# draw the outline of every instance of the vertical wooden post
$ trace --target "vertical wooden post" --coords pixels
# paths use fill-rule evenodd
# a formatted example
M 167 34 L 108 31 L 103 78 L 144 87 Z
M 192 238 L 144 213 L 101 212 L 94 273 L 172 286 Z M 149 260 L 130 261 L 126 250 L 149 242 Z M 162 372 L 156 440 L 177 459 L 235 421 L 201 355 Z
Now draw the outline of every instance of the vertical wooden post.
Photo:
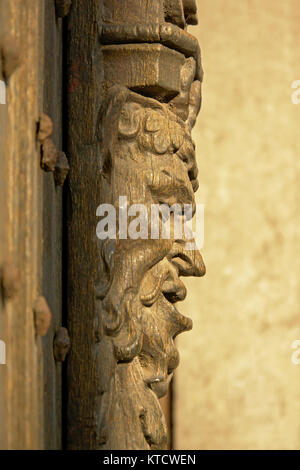
M 124 226 L 128 208 L 136 204 L 144 206 L 144 218 L 149 222 L 153 204 L 169 208 L 175 204 L 182 208 L 188 203 L 195 211 L 194 192 L 198 186 L 194 144 L 190 136 L 200 107 L 202 72 L 199 46 L 195 38 L 186 31 L 186 25 L 196 21 L 196 5 L 194 0 L 158 0 L 152 3 L 141 0 L 88 0 L 84 2 L 73 0 L 68 23 L 68 111 L 68 151 L 71 169 L 68 203 L 68 315 L 72 346 L 68 367 L 68 442 L 71 449 L 160 449 L 166 446 L 166 424 L 157 398 L 165 394 L 179 359 L 174 343 L 176 335 L 191 328 L 191 320 L 181 315 L 174 304 L 185 297 L 186 292 L 180 276 L 203 276 L 205 269 L 200 252 L 188 249 L 185 235 L 168 238 L 151 238 L 147 222 L 147 236 L 131 237 Z M 95 213 L 104 216 L 99 204 L 110 204 L 116 211 L 116 237 L 105 237 Z M 160 229 L 167 222 L 164 218 L 158 224 Z
M 1 273 L 1 338 L 6 344 L 6 365 L 0 366 L 0 400 L 5 411 L 5 418 L 3 422 L 4 432 L 1 438 L 0 447 L 4 449 L 31 449 L 43 447 L 43 417 L 42 398 L 41 339 L 35 337 L 33 314 L 33 303 L 39 292 L 40 241 L 41 237 L 40 216 L 41 211 L 40 200 L 41 187 L 39 157 L 36 135 L 36 130 L 42 103 L 41 98 L 42 84 L 40 72 L 43 41 L 40 41 L 43 22 L 43 2 L 38 3 L 29 1 L 17 2 L 0 0 L 1 33 L 0 45 L 1 53 L 0 78 L 6 82 L 6 104 L 0 106 L 5 108 L 6 133 L 4 141 L 1 141 L 1 207 L 2 217 L 0 267 Z

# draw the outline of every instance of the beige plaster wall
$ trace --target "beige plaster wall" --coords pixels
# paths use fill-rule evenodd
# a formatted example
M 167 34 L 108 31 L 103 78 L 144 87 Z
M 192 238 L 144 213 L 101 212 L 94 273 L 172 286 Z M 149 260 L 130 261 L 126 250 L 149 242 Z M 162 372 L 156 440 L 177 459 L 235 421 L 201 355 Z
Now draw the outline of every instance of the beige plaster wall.
M 194 319 L 194 330 L 178 337 L 178 344 L 181 354 L 181 364 L 176 373 L 174 388 L 174 447 L 180 449 L 300 449 L 300 367 L 291 362 L 291 343 L 300 337 L 300 105 L 291 104 L 292 82 L 300 78 L 300 4 L 298 0 L 199 0 L 199 26 L 189 30 L 198 36 L 202 48 L 205 79 L 203 90 L 203 107 L 194 132 L 197 147 L 200 185 L 196 200 L 205 204 L 205 243 L 202 252 L 207 268 L 206 278 L 187 280 L 188 296 L 180 310 Z

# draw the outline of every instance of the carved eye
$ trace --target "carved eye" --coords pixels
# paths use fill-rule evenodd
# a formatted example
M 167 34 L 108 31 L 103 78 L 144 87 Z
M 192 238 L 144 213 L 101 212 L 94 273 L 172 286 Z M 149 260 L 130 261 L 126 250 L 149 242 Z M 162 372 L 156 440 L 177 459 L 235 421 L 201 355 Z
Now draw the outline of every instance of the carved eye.
M 148 115 L 145 122 L 145 130 L 148 132 L 156 132 L 163 128 L 166 125 L 165 120 L 158 112 L 153 111 L 148 114 Z
M 172 123 L 170 126 L 170 133 L 172 137 L 172 143 L 175 151 L 179 150 L 182 145 L 183 145 L 184 139 L 184 132 L 182 128 L 175 123 Z
M 119 132 L 122 137 L 129 138 L 134 138 L 137 134 L 139 130 L 140 126 L 141 116 L 141 109 L 139 105 L 135 103 L 126 103 L 123 108 L 121 114 L 119 121 Z
M 169 148 L 171 143 L 170 136 L 168 130 L 164 130 L 157 132 L 153 137 L 153 143 L 155 150 L 158 154 L 162 154 L 166 153 Z
M 147 113 L 145 121 L 144 129 L 146 134 L 151 132 L 152 136 L 153 148 L 157 154 L 165 154 L 170 147 L 171 143 L 170 133 L 168 120 L 165 116 L 156 111 L 151 110 Z

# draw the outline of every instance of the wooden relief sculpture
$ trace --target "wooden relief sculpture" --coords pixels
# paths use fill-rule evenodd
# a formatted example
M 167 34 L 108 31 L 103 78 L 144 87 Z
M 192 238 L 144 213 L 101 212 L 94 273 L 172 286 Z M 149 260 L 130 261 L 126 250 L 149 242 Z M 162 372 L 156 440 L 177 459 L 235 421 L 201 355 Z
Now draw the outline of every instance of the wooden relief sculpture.
M 191 131 L 200 108 L 202 72 L 199 46 L 195 38 L 186 31 L 186 26 L 197 22 L 195 0 L 117 0 L 87 1 L 83 7 L 75 0 L 72 4 L 69 22 L 69 111 L 70 115 L 69 142 L 70 165 L 69 232 L 69 328 L 73 339 L 69 362 L 69 448 L 120 449 L 164 449 L 167 441 L 166 426 L 158 399 L 165 394 L 179 359 L 174 340 L 178 334 L 191 328 L 193 322 L 178 312 L 175 303 L 185 298 L 186 290 L 180 276 L 203 276 L 205 269 L 200 253 L 187 248 L 186 236 L 162 238 L 159 231 L 166 220 L 160 219 L 157 235 L 151 232 L 150 223 L 153 205 L 190 205 L 195 209 L 194 193 L 198 186 L 194 144 L 191 137 Z M 116 234 L 100 241 L 94 231 L 97 223 L 96 211 L 99 204 L 112 205 L 116 210 Z M 141 204 L 145 209 L 139 237 L 128 237 L 128 224 Z

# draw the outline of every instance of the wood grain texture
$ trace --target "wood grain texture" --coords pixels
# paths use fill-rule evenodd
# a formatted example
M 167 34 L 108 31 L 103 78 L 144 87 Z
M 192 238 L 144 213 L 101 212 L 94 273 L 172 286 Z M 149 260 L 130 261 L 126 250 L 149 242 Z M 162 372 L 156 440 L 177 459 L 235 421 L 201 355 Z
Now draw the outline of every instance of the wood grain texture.
M 0 176 L 6 180 L 4 208 L 5 212 L 4 249 L 3 256 L 19 270 L 21 287 L 17 295 L 5 304 L 4 315 L 5 340 L 7 347 L 7 365 L 2 369 L 5 375 L 4 384 L 4 393 L 6 410 L 5 431 L 5 441 L 0 445 L 4 448 L 15 449 L 38 448 L 42 447 L 43 416 L 39 404 L 41 400 L 40 375 L 42 371 L 39 364 L 41 359 L 40 344 L 35 338 L 32 305 L 37 293 L 39 280 L 38 267 L 40 256 L 37 240 L 40 236 L 40 221 L 37 215 L 41 210 L 37 196 L 40 190 L 39 165 L 36 144 L 36 126 L 40 110 L 41 96 L 39 55 L 42 51 L 38 45 L 40 34 L 40 25 L 42 11 L 37 3 L 23 2 L 21 13 L 20 2 L 1 1 L 1 14 L 5 19 L 5 29 L 3 33 L 3 42 L 8 38 L 20 55 L 20 64 L 17 70 L 10 76 L 7 88 L 7 130 L 5 142 L 4 171 Z
M 44 378 L 43 379 L 43 402 L 45 429 L 44 434 L 44 445 L 46 449 L 56 449 L 62 447 L 62 365 L 54 361 L 53 350 L 53 342 L 56 332 L 62 324 L 64 315 L 62 303 L 63 290 L 62 281 L 62 231 L 63 221 L 62 198 L 63 189 L 56 184 L 53 174 L 41 171 L 42 181 L 43 208 L 42 213 L 42 229 L 43 237 L 41 267 L 41 275 L 42 291 L 48 302 L 52 313 L 52 322 L 50 331 L 42 340 Z M 51 0 L 45 0 L 43 33 L 44 37 L 43 73 L 43 112 L 51 117 L 53 124 L 53 131 L 51 137 L 58 151 L 64 150 L 63 145 L 63 127 L 62 122 L 63 100 L 63 41 L 62 20 L 56 18 L 55 3 Z
M 0 229 L 1 233 L 0 252 L 0 266 L 8 263 L 19 271 L 20 287 L 12 298 L 1 298 L 0 317 L 0 338 L 5 340 L 7 348 L 7 365 L 0 367 L 0 449 L 30 449 L 59 448 L 61 444 L 60 430 L 61 426 L 60 367 L 55 365 L 53 354 L 53 339 L 56 327 L 61 321 L 61 191 L 55 188 L 53 176 L 44 173 L 40 166 L 40 145 L 37 140 L 37 127 L 42 111 L 51 114 L 54 125 L 53 138 L 58 147 L 61 143 L 61 71 L 61 27 L 57 24 L 53 2 L 49 0 L 34 1 L 30 0 L 0 0 L 0 34 L 1 52 L 5 51 L 5 77 L 7 81 L 7 106 L 0 105 L 6 129 L 5 135 L 1 124 L 1 149 L 0 168 L 1 192 Z M 41 295 L 45 297 L 52 313 L 52 321 L 47 334 L 42 338 L 36 335 L 33 310 L 36 299 Z

